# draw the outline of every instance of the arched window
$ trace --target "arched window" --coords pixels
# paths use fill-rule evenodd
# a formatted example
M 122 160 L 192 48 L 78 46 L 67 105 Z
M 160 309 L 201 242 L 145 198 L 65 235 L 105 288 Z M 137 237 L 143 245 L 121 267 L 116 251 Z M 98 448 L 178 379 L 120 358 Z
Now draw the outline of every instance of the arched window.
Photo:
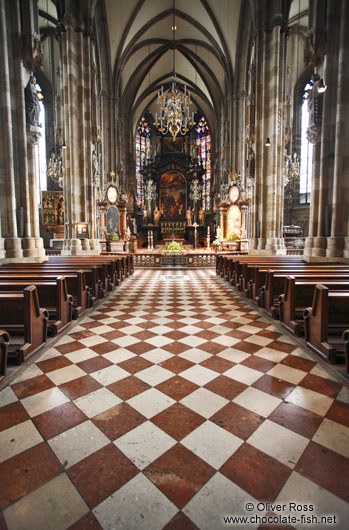
M 211 178 L 211 137 L 209 128 L 207 123 L 204 117 L 198 122 L 197 131 L 197 136 L 196 143 L 198 147 L 198 152 L 200 160 L 205 170 L 203 177 L 203 189 L 202 208 L 205 210 L 210 210 L 210 200 Z
M 136 199 L 139 206 L 144 207 L 144 197 L 143 176 L 140 172 L 143 168 L 146 158 L 146 153 L 150 145 L 150 128 L 147 122 L 143 116 L 137 129 L 136 136 L 136 175 L 137 195 Z
M 41 135 L 39 140 L 37 153 L 38 159 L 38 165 L 37 165 L 39 173 L 38 186 L 39 200 L 39 204 L 41 201 L 41 191 L 47 190 L 47 171 L 46 148 L 46 126 L 45 128 L 46 121 L 45 110 L 45 106 L 43 102 L 43 97 L 41 88 L 39 84 L 36 84 L 36 88 L 39 100 L 39 105 L 40 109 L 39 120 L 41 128 L 40 131 Z
M 313 144 L 308 141 L 307 136 L 307 132 L 310 122 L 310 114 L 308 108 L 308 100 L 310 92 L 313 88 L 310 82 L 305 86 L 304 91 L 303 100 L 301 110 L 301 143 L 300 166 L 300 186 L 299 190 L 300 196 L 300 203 L 310 203 L 310 199 L 312 179 Z

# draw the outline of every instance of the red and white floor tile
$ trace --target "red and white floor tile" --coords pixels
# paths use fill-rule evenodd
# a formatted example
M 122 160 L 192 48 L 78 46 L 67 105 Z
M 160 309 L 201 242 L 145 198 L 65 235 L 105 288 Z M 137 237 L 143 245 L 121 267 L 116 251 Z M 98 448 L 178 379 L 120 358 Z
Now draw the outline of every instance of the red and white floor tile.
M 317 362 L 218 279 L 213 271 L 156 271 L 138 270 L 92 312 L 0 393 L 0 509 L 0 530 L 97 529 L 191 529 L 214 530 L 220 528 L 309 528 L 299 517 L 310 512 L 290 512 L 300 520 L 294 524 L 224 524 L 223 515 L 264 515 L 273 509 L 266 503 L 285 504 L 287 516 L 290 502 L 312 505 L 315 516 L 336 515 L 336 524 L 313 526 L 317 528 L 347 529 L 349 490 L 349 391 Z M 250 513 L 246 508 L 247 502 L 254 507 Z

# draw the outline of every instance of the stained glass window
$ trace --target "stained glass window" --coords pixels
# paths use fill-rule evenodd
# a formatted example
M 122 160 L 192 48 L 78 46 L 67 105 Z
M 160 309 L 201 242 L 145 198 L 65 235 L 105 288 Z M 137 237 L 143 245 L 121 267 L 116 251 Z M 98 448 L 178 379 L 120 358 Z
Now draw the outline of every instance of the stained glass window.
M 303 100 L 301 111 L 301 145 L 300 168 L 300 203 L 309 203 L 310 201 L 312 171 L 313 149 L 313 144 L 308 142 L 306 133 L 310 123 L 310 114 L 308 108 L 308 102 L 309 96 L 313 87 L 313 83 L 309 83 L 305 86 Z
M 136 195 L 137 205 L 144 207 L 144 197 L 143 176 L 140 171 L 143 169 L 145 163 L 146 157 L 146 153 L 150 145 L 150 128 L 147 122 L 143 116 L 137 129 L 136 136 Z
M 209 128 L 207 123 L 204 117 L 198 122 L 197 131 L 197 137 L 196 142 L 198 149 L 199 158 L 205 170 L 203 177 L 203 191 L 202 206 L 204 210 L 210 210 L 210 200 L 211 178 L 211 137 Z

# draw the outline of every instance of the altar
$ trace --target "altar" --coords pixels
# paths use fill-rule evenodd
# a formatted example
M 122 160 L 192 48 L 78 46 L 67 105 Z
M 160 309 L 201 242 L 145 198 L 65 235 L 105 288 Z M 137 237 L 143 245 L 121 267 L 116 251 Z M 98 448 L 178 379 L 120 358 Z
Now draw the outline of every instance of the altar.
M 240 175 L 232 171 L 230 183 L 223 188 L 223 199 L 219 206 L 220 218 L 220 224 L 218 232 L 218 239 L 223 250 L 247 252 L 248 248 L 247 223 L 247 218 L 248 200 L 246 192 L 242 184 Z

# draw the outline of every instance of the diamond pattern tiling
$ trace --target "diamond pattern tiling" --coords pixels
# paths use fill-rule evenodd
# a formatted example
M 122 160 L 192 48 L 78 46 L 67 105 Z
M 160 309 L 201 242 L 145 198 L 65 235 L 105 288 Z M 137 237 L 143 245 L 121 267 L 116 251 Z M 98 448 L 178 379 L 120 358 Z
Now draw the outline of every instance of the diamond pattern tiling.
M 69 495 L 69 516 L 65 520 L 56 510 L 57 528 L 76 530 L 115 528 L 175 530 L 220 528 L 222 515 L 245 514 L 245 502 L 289 502 L 304 492 L 303 498 L 329 507 L 340 516 L 348 499 L 349 391 L 320 364 L 312 358 L 216 277 L 212 270 L 191 270 L 185 273 L 188 281 L 166 279 L 163 271 L 138 270 L 124 282 L 0 393 L 0 470 L 2 481 L 0 528 L 25 528 L 25 515 L 33 504 L 40 505 L 43 521 L 50 521 L 50 498 L 61 499 L 63 486 Z M 29 521 L 37 521 L 34 513 Z M 250 525 L 261 530 L 267 527 Z

